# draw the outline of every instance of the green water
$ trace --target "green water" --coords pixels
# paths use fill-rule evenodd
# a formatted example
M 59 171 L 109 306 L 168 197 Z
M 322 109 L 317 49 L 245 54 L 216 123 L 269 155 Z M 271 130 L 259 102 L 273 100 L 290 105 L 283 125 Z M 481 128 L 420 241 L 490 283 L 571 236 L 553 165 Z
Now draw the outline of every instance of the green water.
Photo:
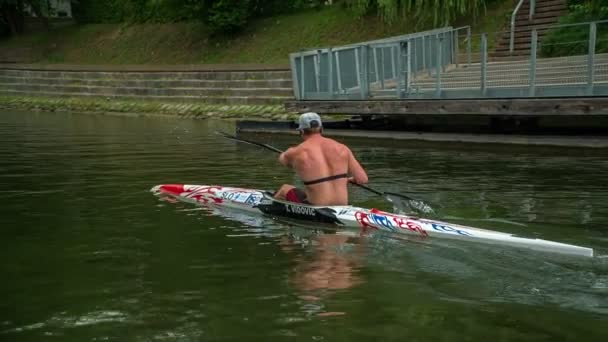
M 323 341 L 601 341 L 608 336 L 608 257 L 608 209 L 608 151 L 598 150 L 412 143 L 356 139 L 346 140 L 369 172 L 372 187 L 418 196 L 431 202 L 447 221 L 592 247 L 601 256 L 591 259 L 571 258 L 485 245 L 434 240 L 423 242 L 399 239 L 384 235 L 343 235 L 303 225 L 230 211 L 214 211 L 185 204 L 161 202 L 147 191 L 154 185 L 164 183 L 215 184 L 272 189 L 295 180 L 291 172 L 278 166 L 273 153 L 217 137 L 212 130 L 230 128 L 228 123 L 157 118 L 133 118 L 56 113 L 24 113 L 4 112 L 0 114 L 0 294 L 0 341 L 268 341 L 272 340 Z M 390 209 L 380 198 L 353 188 L 351 201 L 359 206 Z M 297 141 L 297 137 L 251 136 L 282 149 Z

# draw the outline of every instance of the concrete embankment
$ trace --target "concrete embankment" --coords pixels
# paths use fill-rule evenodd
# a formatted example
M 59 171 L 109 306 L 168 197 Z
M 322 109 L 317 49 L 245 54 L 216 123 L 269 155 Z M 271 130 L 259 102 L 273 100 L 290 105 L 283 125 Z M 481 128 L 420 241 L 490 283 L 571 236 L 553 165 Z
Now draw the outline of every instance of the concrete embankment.
M 0 65 L 0 106 L 28 109 L 127 112 L 233 117 L 248 116 L 269 119 L 284 119 L 290 116 L 283 108 L 283 102 L 293 99 L 290 71 L 284 66 L 242 65 L 176 66 L 125 66 L 115 67 L 65 65 L 61 66 L 45 65 Z

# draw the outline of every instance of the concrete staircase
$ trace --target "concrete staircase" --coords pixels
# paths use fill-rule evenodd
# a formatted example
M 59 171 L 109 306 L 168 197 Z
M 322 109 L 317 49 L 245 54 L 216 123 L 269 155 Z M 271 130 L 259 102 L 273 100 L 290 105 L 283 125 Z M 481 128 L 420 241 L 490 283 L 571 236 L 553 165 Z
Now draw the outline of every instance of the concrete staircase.
M 536 78 L 535 85 L 539 87 L 547 87 L 567 85 L 582 86 L 587 83 L 587 55 L 575 56 L 537 59 L 536 67 Z M 487 88 L 499 89 L 518 88 L 529 86 L 529 71 L 530 65 L 528 61 L 502 61 L 500 62 L 491 62 L 487 63 Z M 478 90 L 481 85 L 481 68 L 479 63 L 474 63 L 469 66 L 452 69 L 441 74 L 441 87 L 445 90 Z M 608 54 L 596 54 L 594 67 L 595 75 L 594 81 L 596 85 L 601 83 L 608 84 Z M 422 92 L 433 92 L 436 86 L 434 78 L 424 75 L 412 81 L 412 89 Z
M 516 15 L 514 38 L 514 51 L 510 54 L 510 24 L 501 35 L 496 46 L 495 51 L 490 53 L 490 57 L 495 58 L 514 56 L 530 56 L 532 28 L 537 27 L 538 36 L 539 42 L 549 29 L 546 26 L 557 24 L 560 17 L 568 12 L 567 4 L 567 0 L 536 0 L 535 13 L 531 21 L 529 17 L 530 0 L 526 0 Z
M 97 97 L 111 99 L 126 99 L 189 102 L 202 102 L 212 104 L 264 105 L 269 104 L 281 104 L 293 98 L 291 75 L 290 70 L 204 71 L 156 71 L 152 72 L 132 71 L 74 71 L 44 70 L 25 70 L 6 68 L 0 68 L 0 95 L 62 97 Z

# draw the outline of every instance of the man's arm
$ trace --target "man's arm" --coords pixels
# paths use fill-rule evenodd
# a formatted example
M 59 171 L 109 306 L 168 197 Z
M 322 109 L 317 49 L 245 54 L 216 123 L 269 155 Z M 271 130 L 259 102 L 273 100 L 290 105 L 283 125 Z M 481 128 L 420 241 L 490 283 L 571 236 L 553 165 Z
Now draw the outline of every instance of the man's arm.
M 279 155 L 279 162 L 283 165 L 287 167 L 292 167 L 292 163 L 291 158 L 292 157 L 295 150 L 293 147 L 288 149 L 287 150 Z
M 348 170 L 352 177 L 348 180 L 354 183 L 361 184 L 366 184 L 368 181 L 368 176 L 363 168 L 353 155 L 352 151 L 349 150 L 349 155 Z

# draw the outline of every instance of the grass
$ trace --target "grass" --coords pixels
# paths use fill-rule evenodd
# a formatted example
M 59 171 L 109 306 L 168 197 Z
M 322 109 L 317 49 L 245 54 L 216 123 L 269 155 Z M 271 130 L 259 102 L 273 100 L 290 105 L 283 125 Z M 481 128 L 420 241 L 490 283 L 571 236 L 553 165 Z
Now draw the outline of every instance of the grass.
M 377 16 L 357 18 L 340 6 L 333 6 L 324 9 L 266 18 L 252 22 L 245 31 L 236 36 L 212 36 L 204 24 L 197 22 L 187 22 L 168 24 L 141 24 L 137 25 L 107 24 L 76 25 L 52 30 L 48 32 L 25 35 L 0 41 L 0 48 L 32 48 L 32 55 L 36 62 L 46 63 L 99 64 L 181 64 L 238 63 L 287 64 L 289 53 L 304 49 L 347 44 L 419 31 L 430 27 L 414 27 L 411 21 L 403 20 L 391 25 L 384 24 Z M 498 31 L 503 28 L 506 15 L 511 9 L 511 1 L 499 1 L 492 4 L 473 26 L 473 32 L 488 31 Z
M 107 100 L 101 97 L 83 98 L 32 97 L 28 96 L 6 96 L 0 95 L 0 108 L 5 108 L 29 110 L 89 112 L 131 114 L 131 113 L 175 116 L 197 118 L 247 118 L 252 117 L 271 120 L 296 118 L 298 114 L 286 112 L 282 105 L 228 105 L 197 103 L 184 103 L 174 102 L 170 103 L 146 100 L 131 100 L 121 99 Z

